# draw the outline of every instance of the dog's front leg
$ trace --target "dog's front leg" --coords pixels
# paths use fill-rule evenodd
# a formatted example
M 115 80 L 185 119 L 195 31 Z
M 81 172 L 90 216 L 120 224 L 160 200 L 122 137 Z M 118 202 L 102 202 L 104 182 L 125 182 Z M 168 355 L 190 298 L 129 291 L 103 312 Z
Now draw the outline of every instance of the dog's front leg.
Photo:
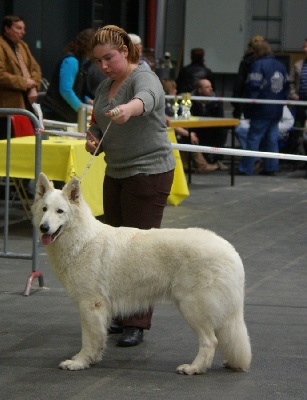
M 82 333 L 82 350 L 74 356 L 71 360 L 67 360 L 60 363 L 59 367 L 63 369 L 74 370 L 79 370 L 89 368 L 91 364 L 94 364 L 98 362 L 102 359 L 102 353 L 106 346 L 107 334 L 107 330 L 110 320 L 110 315 L 103 299 L 98 300 L 100 301 L 84 301 L 79 305 L 80 310 Z

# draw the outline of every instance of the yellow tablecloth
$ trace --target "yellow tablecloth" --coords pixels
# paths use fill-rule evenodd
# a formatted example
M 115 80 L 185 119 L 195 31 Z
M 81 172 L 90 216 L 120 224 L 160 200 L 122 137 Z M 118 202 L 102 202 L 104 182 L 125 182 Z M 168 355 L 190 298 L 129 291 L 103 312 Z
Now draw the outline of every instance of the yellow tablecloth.
M 169 126 L 173 128 L 179 127 L 186 128 L 209 127 L 224 127 L 237 126 L 241 120 L 234 118 L 226 118 L 204 117 L 198 117 L 192 116 L 188 119 L 184 119 L 180 117 L 176 119 L 170 117 Z
M 85 141 L 60 137 L 50 137 L 49 140 L 42 140 L 42 163 L 41 170 L 47 175 L 50 180 L 55 180 L 67 182 L 74 176 L 81 177 L 91 158 L 91 155 L 85 151 Z M 10 177 L 33 179 L 34 175 L 35 153 L 35 136 L 16 138 L 11 140 L 11 152 Z M 94 160 L 83 179 L 81 184 L 83 195 L 95 216 L 103 215 L 103 195 L 102 186 L 106 167 L 103 155 L 94 158 Z M 177 205 L 189 195 L 187 184 L 178 150 L 174 152 L 176 159 L 176 164 L 175 175 L 171 193 L 168 200 L 170 204 Z M 0 176 L 6 176 L 6 140 L 0 140 Z M 176 143 L 176 138 L 173 130 L 169 129 L 168 134 L 171 141 Z

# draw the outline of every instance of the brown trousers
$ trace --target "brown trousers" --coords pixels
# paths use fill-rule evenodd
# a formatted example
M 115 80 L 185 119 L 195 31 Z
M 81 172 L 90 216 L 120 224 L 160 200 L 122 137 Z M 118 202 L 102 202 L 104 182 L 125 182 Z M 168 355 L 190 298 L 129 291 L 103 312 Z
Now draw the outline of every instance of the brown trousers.
M 150 175 L 139 174 L 131 177 L 120 179 L 115 179 L 105 175 L 103 190 L 103 201 L 105 222 L 110 225 L 116 227 L 123 226 L 143 229 L 160 228 L 164 210 L 167 202 L 167 198 L 170 193 L 174 174 L 174 170 L 165 173 Z M 150 330 L 153 309 L 149 309 L 147 313 L 133 315 L 123 319 L 123 326 L 132 326 Z

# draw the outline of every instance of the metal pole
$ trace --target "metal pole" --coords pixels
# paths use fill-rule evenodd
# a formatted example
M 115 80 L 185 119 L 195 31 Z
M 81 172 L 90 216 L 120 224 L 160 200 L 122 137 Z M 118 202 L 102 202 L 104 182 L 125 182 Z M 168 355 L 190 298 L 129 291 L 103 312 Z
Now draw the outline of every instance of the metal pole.
M 166 0 L 158 0 L 157 3 L 156 25 L 155 42 L 155 55 L 156 61 L 158 61 L 162 59 L 164 51 L 165 33 L 166 10 Z
M 8 235 L 9 213 L 9 192 L 10 160 L 11 128 L 11 120 L 10 115 L 23 115 L 29 118 L 33 124 L 35 131 L 35 184 L 37 183 L 38 177 L 41 170 L 41 138 L 40 125 L 39 121 L 34 114 L 26 110 L 15 108 L 0 108 L 0 115 L 6 115 L 8 119 L 7 134 L 7 145 L 6 168 L 6 177 L 5 200 L 5 221 L 4 244 L 4 249 L 3 253 L 0 253 L 0 257 L 7 258 L 28 259 L 32 259 L 32 272 L 29 277 L 26 286 L 24 294 L 26 296 L 30 294 L 31 286 L 33 279 L 37 277 L 39 281 L 39 285 L 43 287 L 43 277 L 42 273 L 37 271 L 38 261 L 38 236 L 36 231 L 33 227 L 32 242 L 32 254 L 8 253 L 7 250 Z

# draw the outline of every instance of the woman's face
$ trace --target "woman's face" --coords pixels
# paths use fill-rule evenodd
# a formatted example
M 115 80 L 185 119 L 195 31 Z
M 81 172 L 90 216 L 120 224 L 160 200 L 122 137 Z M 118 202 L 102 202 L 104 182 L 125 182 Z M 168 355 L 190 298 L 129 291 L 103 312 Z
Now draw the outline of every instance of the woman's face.
M 99 44 L 94 47 L 93 52 L 94 60 L 105 75 L 113 80 L 119 79 L 126 73 L 127 69 L 129 63 L 127 59 L 128 53 L 127 47 L 124 45 L 122 51 L 117 50 L 112 47 L 108 44 Z

